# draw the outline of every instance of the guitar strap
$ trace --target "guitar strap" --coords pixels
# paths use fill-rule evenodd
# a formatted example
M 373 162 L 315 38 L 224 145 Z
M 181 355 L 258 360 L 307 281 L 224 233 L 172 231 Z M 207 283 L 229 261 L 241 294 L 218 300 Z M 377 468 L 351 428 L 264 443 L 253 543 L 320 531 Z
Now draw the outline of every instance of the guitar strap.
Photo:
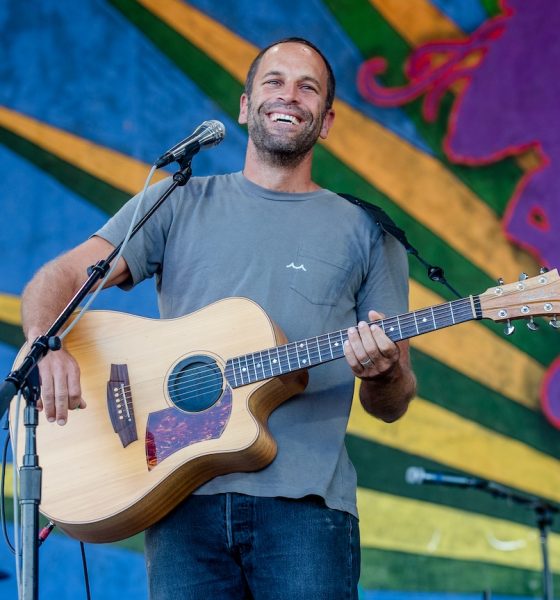
M 395 237 L 405 248 L 407 253 L 417 258 L 418 261 L 427 268 L 427 274 L 430 280 L 438 282 L 444 285 L 459 298 L 463 296 L 446 280 L 444 272 L 441 267 L 432 265 L 422 258 L 417 250 L 408 240 L 404 231 L 396 225 L 383 209 L 376 205 L 363 201 L 352 195 L 343 193 L 338 193 L 338 195 L 365 210 L 373 221 L 379 225 L 384 233 L 388 233 Z
M 409 242 L 404 231 L 396 225 L 383 209 L 376 205 L 365 202 L 352 195 L 343 193 L 339 193 L 337 194 L 350 202 L 360 207 L 368 213 L 372 220 L 380 226 L 384 233 L 388 233 L 395 237 L 405 248 L 408 253 L 417 255 L 417 251 Z

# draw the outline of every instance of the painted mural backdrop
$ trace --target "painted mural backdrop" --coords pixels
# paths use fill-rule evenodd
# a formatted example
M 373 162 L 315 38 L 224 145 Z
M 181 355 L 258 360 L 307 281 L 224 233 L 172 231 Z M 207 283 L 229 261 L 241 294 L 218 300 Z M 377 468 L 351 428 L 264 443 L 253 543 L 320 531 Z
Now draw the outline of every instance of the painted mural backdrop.
M 302 34 L 320 46 L 332 63 L 338 80 L 337 123 L 328 140 L 316 149 L 315 177 L 320 184 L 379 204 L 395 219 L 428 262 L 442 266 L 451 284 L 464 295 L 484 291 L 500 276 L 512 282 L 522 271 L 535 276 L 541 263 L 551 267 L 560 265 L 558 171 L 560 145 L 557 65 L 560 52 L 560 4 L 541 0 L 289 0 L 258 3 L 253 0 L 83 0 L 79 2 L 47 0 L 31 3 L 0 3 L 0 192 L 2 215 L 0 226 L 0 371 L 7 374 L 21 339 L 18 296 L 36 268 L 88 236 L 140 188 L 154 159 L 207 118 L 220 119 L 227 127 L 227 138 L 219 147 L 195 157 L 195 175 L 239 170 L 242 164 L 247 132 L 235 122 L 246 69 L 259 48 L 280 37 Z M 518 323 L 515 334 L 505 338 L 499 325 L 479 321 L 413 339 L 412 354 L 420 388 L 407 418 L 391 426 L 374 421 L 354 406 L 346 444 L 358 470 L 363 552 L 362 594 L 392 597 L 419 592 L 539 596 L 541 560 L 533 513 L 477 491 L 407 485 L 404 475 L 408 466 L 470 474 L 560 502 L 560 342 L 559 333 L 542 321 L 537 333 Z M 88 546 L 93 590 L 107 597 L 136 598 L 145 593 L 141 535 L 113 546 Z M 74 598 L 81 587 L 78 544 L 54 533 L 41 550 L 41 597 Z M 153 283 L 147 282 L 131 293 L 109 290 L 95 306 L 156 316 Z M 411 259 L 411 302 L 413 309 L 453 299 L 452 292 L 427 278 L 424 266 Z M 1 594 L 15 591 L 11 555 L 0 547 Z M 550 550 L 556 588 L 560 589 L 560 522 L 552 526 Z

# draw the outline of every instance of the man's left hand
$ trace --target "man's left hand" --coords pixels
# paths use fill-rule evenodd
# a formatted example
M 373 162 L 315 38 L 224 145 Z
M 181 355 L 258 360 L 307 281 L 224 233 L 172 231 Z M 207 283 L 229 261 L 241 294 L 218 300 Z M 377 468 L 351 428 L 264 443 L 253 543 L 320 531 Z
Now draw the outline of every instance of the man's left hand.
M 378 326 L 361 321 L 356 327 L 351 327 L 348 331 L 348 340 L 344 345 L 344 354 L 354 374 L 362 380 L 377 379 L 390 374 L 399 362 L 400 354 L 398 346 L 388 338 L 382 329 Z M 384 315 L 372 310 L 367 314 L 370 321 L 382 319 Z

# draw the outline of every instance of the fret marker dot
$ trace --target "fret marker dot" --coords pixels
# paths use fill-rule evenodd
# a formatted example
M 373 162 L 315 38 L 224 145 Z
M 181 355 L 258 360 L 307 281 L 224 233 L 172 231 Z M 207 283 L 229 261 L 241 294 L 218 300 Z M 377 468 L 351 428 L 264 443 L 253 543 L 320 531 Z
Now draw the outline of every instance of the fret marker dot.
M 427 321 L 428 320 L 424 317 L 422 320 L 423 323 L 426 323 Z
M 278 363 L 277 362 L 277 359 L 273 359 L 272 362 L 274 364 Z
M 339 346 L 339 342 L 335 342 L 334 346 L 336 347 Z
M 302 343 L 298 346 L 301 348 L 305 347 L 304 346 L 304 344 Z
M 243 372 L 247 371 L 246 367 L 243 367 L 242 370 Z
M 302 361 L 304 365 L 305 364 L 307 363 L 307 359 L 305 359 Z
M 394 332 L 394 327 L 392 327 L 388 330 L 392 332 L 393 330 Z

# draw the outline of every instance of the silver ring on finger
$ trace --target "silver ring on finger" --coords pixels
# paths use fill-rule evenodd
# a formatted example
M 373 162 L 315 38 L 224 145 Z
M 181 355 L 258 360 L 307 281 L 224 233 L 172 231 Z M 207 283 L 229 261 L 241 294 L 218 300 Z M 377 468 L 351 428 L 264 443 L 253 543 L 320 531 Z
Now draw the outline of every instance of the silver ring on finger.
M 365 368 L 366 368 L 373 364 L 373 362 L 370 357 L 365 361 L 360 361 L 360 364 Z

